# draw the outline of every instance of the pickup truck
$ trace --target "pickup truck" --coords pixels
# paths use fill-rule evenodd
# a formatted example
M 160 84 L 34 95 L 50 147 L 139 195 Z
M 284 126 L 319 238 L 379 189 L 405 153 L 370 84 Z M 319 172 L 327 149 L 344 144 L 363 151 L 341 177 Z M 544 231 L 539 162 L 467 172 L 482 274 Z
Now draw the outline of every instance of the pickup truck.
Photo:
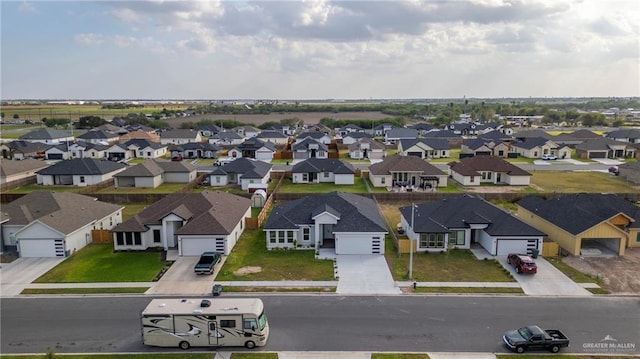
M 518 353 L 522 353 L 529 349 L 548 350 L 554 353 L 560 352 L 560 348 L 569 346 L 569 339 L 560 330 L 554 329 L 544 329 L 544 330 L 537 326 L 533 325 L 519 328 L 520 329 L 507 331 L 503 336 L 503 340 L 510 349 Z
M 196 264 L 193 271 L 197 274 L 213 274 L 215 265 L 219 262 L 221 258 L 220 254 L 216 252 L 203 252 L 199 260 Z

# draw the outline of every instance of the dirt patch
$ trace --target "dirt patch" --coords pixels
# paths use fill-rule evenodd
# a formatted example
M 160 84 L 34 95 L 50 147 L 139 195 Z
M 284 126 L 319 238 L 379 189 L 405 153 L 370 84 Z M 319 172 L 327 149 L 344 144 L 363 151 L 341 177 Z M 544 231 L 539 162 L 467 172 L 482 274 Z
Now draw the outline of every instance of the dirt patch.
M 262 268 L 257 266 L 246 266 L 248 267 L 243 267 L 239 269 L 234 272 L 234 275 L 240 276 L 254 273 L 258 273 L 262 271 Z
M 463 187 L 463 191 L 466 193 L 512 193 L 519 192 L 526 188 L 525 186 L 512 186 L 507 185 L 503 186 L 471 186 Z
M 586 257 L 570 256 L 563 258 L 563 262 L 584 273 L 600 277 L 603 281 L 603 287 L 614 294 L 640 294 L 640 276 L 637 275 L 640 270 L 640 248 L 627 248 L 624 256 L 619 256 L 607 258 L 603 257 Z

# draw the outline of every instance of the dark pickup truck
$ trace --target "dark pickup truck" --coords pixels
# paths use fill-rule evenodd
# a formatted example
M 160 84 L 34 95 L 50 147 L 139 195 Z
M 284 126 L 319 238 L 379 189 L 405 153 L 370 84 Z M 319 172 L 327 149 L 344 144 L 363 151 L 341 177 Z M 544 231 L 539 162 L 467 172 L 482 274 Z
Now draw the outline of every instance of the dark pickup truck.
M 548 350 L 554 353 L 560 352 L 560 348 L 569 346 L 569 339 L 560 330 L 554 329 L 544 329 L 544 330 L 537 326 L 527 326 L 514 330 L 507 331 L 503 336 L 503 340 L 510 349 L 518 353 L 522 353 L 529 349 L 538 350 Z
M 220 254 L 216 252 L 203 252 L 199 260 L 196 264 L 193 271 L 197 274 L 213 274 L 215 265 L 219 262 L 221 258 Z

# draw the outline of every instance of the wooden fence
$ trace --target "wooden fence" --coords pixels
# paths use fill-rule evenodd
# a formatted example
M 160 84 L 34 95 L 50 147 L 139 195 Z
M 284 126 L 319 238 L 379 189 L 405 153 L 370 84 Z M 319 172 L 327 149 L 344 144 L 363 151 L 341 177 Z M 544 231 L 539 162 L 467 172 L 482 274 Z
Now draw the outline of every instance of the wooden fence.
M 4 192 L 26 185 L 28 185 L 37 183 L 37 175 L 27 177 L 23 178 L 9 182 L 0 184 L 0 192 Z
M 93 243 L 113 243 L 113 239 L 112 232 L 108 230 L 91 230 L 91 235 Z

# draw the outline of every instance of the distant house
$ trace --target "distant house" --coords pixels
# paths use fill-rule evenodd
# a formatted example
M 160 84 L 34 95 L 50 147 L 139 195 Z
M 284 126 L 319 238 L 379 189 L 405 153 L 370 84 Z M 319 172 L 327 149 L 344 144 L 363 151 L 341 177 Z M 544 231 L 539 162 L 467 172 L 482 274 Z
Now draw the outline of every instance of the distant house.
M 374 139 L 369 137 L 363 137 L 348 146 L 349 158 L 356 159 L 368 159 L 374 161 L 382 160 L 386 154 L 386 147 L 382 144 Z
M 27 133 L 19 137 L 19 139 L 24 141 L 31 142 L 38 142 L 50 145 L 56 145 L 62 143 L 69 142 L 73 142 L 75 139 L 71 131 L 63 131 L 45 127 Z
M 478 156 L 461 159 L 461 162 L 454 162 L 449 164 L 451 177 L 458 182 L 466 186 L 477 186 L 483 183 L 502 184 L 524 186 L 528 186 L 530 182 L 531 174 L 524 170 L 506 161 L 499 157 L 491 156 Z
M 374 187 L 386 187 L 390 188 L 399 187 L 404 187 L 420 189 L 424 190 L 447 186 L 447 174 L 436 167 L 415 156 L 405 156 L 395 155 L 384 158 L 382 162 L 374 164 L 369 167 L 369 179 Z
M 243 190 L 247 190 L 250 184 L 267 184 L 271 178 L 271 173 L 272 165 L 262 161 L 245 158 L 239 158 L 219 167 L 218 167 L 208 174 L 210 185 L 216 187 L 230 185 L 239 185 Z
M 365 132 L 365 130 L 359 126 L 358 126 L 354 124 L 347 124 L 347 125 L 340 128 L 336 130 L 336 132 L 340 137 L 344 137 L 349 134 L 351 133 L 358 132 Z
M 6 143 L 0 143 L 0 151 L 2 154 L 2 158 L 7 159 L 17 159 L 17 160 L 29 158 L 44 158 L 44 152 L 51 146 L 44 143 L 38 142 L 31 142 L 20 140 L 17 140 Z
M 273 159 L 274 154 L 277 150 L 274 144 L 270 142 L 264 142 L 259 139 L 255 137 L 252 137 L 228 151 L 228 157 L 237 158 L 244 157 L 248 158 L 252 158 L 264 161 L 269 162 Z
M 616 141 L 632 143 L 639 144 L 640 142 L 640 128 L 630 128 L 628 129 L 621 129 L 609 132 L 605 134 L 605 137 Z
M 125 143 L 131 140 L 140 140 L 138 139 L 146 140 L 153 143 L 160 143 L 160 137 L 155 132 L 151 131 L 135 130 L 136 131 L 129 132 L 120 136 L 120 143 Z
M 312 131 L 314 132 L 305 132 L 301 133 L 298 135 L 296 137 L 295 143 L 299 143 L 304 141 L 305 139 L 310 138 L 311 138 L 323 144 L 328 145 L 332 142 L 332 138 L 328 135 L 322 132 Z
M 249 199 L 224 192 L 203 191 L 199 193 L 171 194 L 152 204 L 128 220 L 113 228 L 114 244 L 114 250 L 146 250 L 150 248 L 161 248 L 165 250 L 177 247 L 179 256 L 198 256 L 207 251 L 217 252 L 226 255 L 230 253 L 245 229 L 244 219 L 251 216 L 251 204 Z
M 530 137 L 523 140 L 514 142 L 511 145 L 511 152 L 515 152 L 520 156 L 528 158 L 542 158 L 543 155 L 554 155 L 560 158 L 571 158 L 571 149 L 567 146 L 561 147 L 552 141 L 542 137 Z
M 595 133 L 591 131 L 585 129 L 581 129 L 573 132 L 567 133 L 561 133 L 557 135 L 552 138 L 553 142 L 561 146 L 569 146 L 573 147 L 587 140 L 602 138 L 602 136 Z
M 186 158 L 192 159 L 199 158 L 215 158 L 219 150 L 220 150 L 218 146 L 211 144 L 207 142 L 204 143 L 200 142 L 192 142 L 181 145 L 182 153 L 179 154 Z
M 261 131 L 261 130 L 253 126 L 240 126 L 232 129 L 234 131 L 244 138 L 245 139 L 249 139 L 257 136 Z
M 117 133 L 110 132 L 102 130 L 92 130 L 84 133 L 78 136 L 77 138 L 88 143 L 97 144 L 111 144 L 119 141 L 120 137 Z
M 38 191 L 26 195 L 9 203 L 3 205 L 2 211 L 4 217 L 9 219 L 1 224 L 2 230 L 3 249 L 18 250 L 20 257 L 67 257 L 84 247 L 92 241 L 92 230 L 108 230 L 122 222 L 122 206 L 99 201 L 94 198 L 69 192 Z
M 81 187 L 101 183 L 110 179 L 127 168 L 126 164 L 109 161 L 104 161 L 87 158 L 73 159 L 60 161 L 48 167 L 37 171 L 37 183 L 44 186 L 53 185 L 69 185 Z
M 243 142 L 244 138 L 237 133 L 233 131 L 223 131 L 214 135 L 209 138 L 209 143 L 223 146 L 226 145 L 237 145 Z
M 199 131 L 188 129 L 173 129 L 168 131 L 160 133 L 160 143 L 166 145 L 170 144 L 174 144 L 178 145 L 187 143 L 192 142 L 202 142 L 203 139 Z
M 216 125 L 202 125 L 204 126 L 199 126 L 197 129 L 203 137 L 210 137 L 222 131 L 222 128 Z
M 292 171 L 292 183 L 317 183 L 328 182 L 340 185 L 354 185 L 355 168 L 350 163 L 342 161 L 338 159 L 330 159 L 310 158 L 294 165 Z
M 0 184 L 4 184 L 29 178 L 36 178 L 36 172 L 49 166 L 49 164 L 41 160 L 29 159 L 23 160 L 4 160 L 0 161 Z
M 380 137 L 384 137 L 388 131 L 389 131 L 395 127 L 393 124 L 388 123 L 384 123 L 376 126 L 371 131 L 373 136 Z
M 376 203 L 371 199 L 350 193 L 332 192 L 332 193 L 309 195 L 299 199 L 286 202 L 275 207 L 271 212 L 264 227 L 267 249 L 288 248 L 300 247 L 313 249 L 320 248 L 334 248 L 336 254 L 374 254 L 383 255 L 385 251 L 385 236 L 387 232 L 387 227 L 384 220 L 380 214 Z
M 461 154 L 466 155 L 474 156 L 487 155 L 492 155 L 498 157 L 507 157 L 509 152 L 509 146 L 502 142 L 494 142 L 494 141 L 482 138 L 473 138 L 471 139 L 464 139 L 461 148 Z
M 45 160 L 64 160 L 72 158 L 70 150 L 69 149 L 69 145 L 65 144 L 60 144 L 56 145 L 52 145 L 44 151 Z
M 140 158 L 151 159 L 163 157 L 167 154 L 168 149 L 167 145 L 157 143 L 142 139 L 133 139 L 124 143 L 118 147 L 115 146 L 106 151 L 108 158 L 114 157 L 124 159 L 135 158 Z M 123 148 L 127 153 L 124 158 L 121 157 L 121 152 L 117 152 L 119 148 Z
M 420 136 L 424 136 L 427 133 L 437 129 L 432 125 L 428 123 L 422 122 L 416 124 L 407 126 L 407 128 L 409 128 L 417 130 Z
M 346 135 L 342 139 L 342 144 L 346 145 L 350 145 L 359 141 L 363 139 L 373 139 L 373 136 L 367 133 L 363 132 L 353 132 Z
M 611 253 L 623 256 L 627 247 L 640 247 L 640 208 L 625 200 L 612 194 L 580 194 L 560 195 L 546 200 L 536 196 L 527 196 L 516 203 L 518 207 L 518 217 L 547 234 L 549 239 L 559 244 L 564 250 L 573 255 L 585 255 L 603 253 Z
M 588 140 L 576 146 L 576 156 L 580 158 L 594 159 L 603 158 L 607 158 L 611 159 L 618 158 L 640 158 L 640 151 L 632 143 L 617 141 L 607 138 L 601 138 L 599 139 Z
M 402 140 L 413 140 L 418 138 L 419 134 L 417 130 L 409 128 L 393 128 L 386 133 L 384 138 L 385 142 L 395 144 Z
M 79 141 L 69 145 L 69 152 L 72 158 L 88 158 L 101 159 L 106 156 L 106 150 L 111 146 L 107 145 L 97 144 Z
M 114 176 L 115 180 L 115 187 L 155 188 L 164 183 L 188 183 L 195 180 L 197 174 L 194 166 L 187 162 L 183 161 L 173 162 L 175 161 L 164 161 L 151 159 L 143 162 L 137 165 L 130 166 L 124 171 Z
M 278 124 L 270 127 L 268 130 L 272 130 L 280 132 L 286 136 L 293 136 L 295 133 L 297 128 L 294 126 L 286 125 L 282 124 Z
M 506 255 L 510 253 L 522 253 L 531 254 L 535 251 L 542 253 L 544 233 L 485 200 L 464 194 L 436 201 L 413 205 L 400 208 L 401 218 L 401 225 L 408 237 L 417 242 L 416 252 L 435 252 L 447 251 L 450 247 L 457 248 L 469 248 L 474 244 L 479 244 L 492 255 Z
M 293 159 L 296 160 L 302 160 L 312 158 L 328 158 L 329 149 L 326 145 L 310 137 L 306 137 L 305 139 L 292 145 Z
M 456 123 L 454 124 L 450 124 L 446 125 L 444 129 L 452 132 L 457 135 L 462 136 L 477 135 L 479 132 L 478 124 L 474 123 Z
M 427 138 L 423 139 L 403 139 L 398 142 L 398 154 L 405 156 L 415 156 L 422 159 L 433 158 L 446 158 L 450 157 L 450 150 L 451 146 L 449 142 L 443 139 Z
M 261 132 L 255 137 L 264 142 L 270 142 L 278 146 L 283 146 L 288 143 L 289 137 L 285 135 L 281 132 L 272 130 L 268 131 L 266 130 Z

